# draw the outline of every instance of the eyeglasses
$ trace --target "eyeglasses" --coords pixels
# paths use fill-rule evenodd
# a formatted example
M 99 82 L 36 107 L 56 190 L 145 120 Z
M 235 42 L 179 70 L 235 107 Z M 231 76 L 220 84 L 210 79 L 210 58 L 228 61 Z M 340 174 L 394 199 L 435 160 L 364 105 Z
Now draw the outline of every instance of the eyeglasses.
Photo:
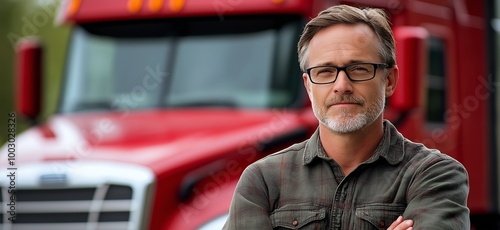
M 318 66 L 307 68 L 306 72 L 310 79 L 312 83 L 317 84 L 327 84 L 335 82 L 337 78 L 340 71 L 344 71 L 349 80 L 354 82 L 359 81 L 366 81 L 370 80 L 374 78 L 376 74 L 376 70 L 379 68 L 386 68 L 390 65 L 383 63 L 353 63 L 343 67 L 331 66 Z

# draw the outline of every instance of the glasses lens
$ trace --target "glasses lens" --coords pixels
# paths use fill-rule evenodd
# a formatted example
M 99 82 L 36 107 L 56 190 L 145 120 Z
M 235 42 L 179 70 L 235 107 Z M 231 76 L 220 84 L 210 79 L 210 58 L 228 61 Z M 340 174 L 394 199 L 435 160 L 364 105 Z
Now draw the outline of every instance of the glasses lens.
M 347 71 L 350 78 L 355 81 L 359 81 L 371 79 L 375 74 L 375 69 L 374 65 L 370 64 L 354 64 L 347 67 L 346 70 Z
M 333 67 L 315 67 L 310 70 L 310 76 L 312 81 L 316 83 L 326 83 L 334 81 L 337 74 L 337 68 Z

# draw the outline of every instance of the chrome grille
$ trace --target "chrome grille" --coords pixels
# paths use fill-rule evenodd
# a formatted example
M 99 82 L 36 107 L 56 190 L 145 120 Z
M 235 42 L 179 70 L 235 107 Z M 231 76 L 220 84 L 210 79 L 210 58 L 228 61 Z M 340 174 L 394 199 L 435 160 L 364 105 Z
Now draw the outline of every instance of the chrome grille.
M 81 230 L 111 230 L 142 229 L 146 223 L 144 218 L 145 212 L 149 206 L 147 202 L 153 179 L 152 174 L 147 170 L 128 165 L 104 164 L 89 164 L 80 164 L 78 169 L 73 168 L 64 173 L 67 177 L 67 183 L 63 184 L 33 184 L 33 178 L 43 178 L 48 172 L 41 165 L 29 166 L 29 175 L 19 175 L 15 192 L 16 202 L 16 219 L 14 223 L 9 220 L 10 214 L 6 213 L 11 196 L 8 192 L 8 187 L 0 180 L 2 208 L 0 229 L 5 230 L 57 230 L 62 229 Z M 102 173 L 102 177 L 94 175 Z

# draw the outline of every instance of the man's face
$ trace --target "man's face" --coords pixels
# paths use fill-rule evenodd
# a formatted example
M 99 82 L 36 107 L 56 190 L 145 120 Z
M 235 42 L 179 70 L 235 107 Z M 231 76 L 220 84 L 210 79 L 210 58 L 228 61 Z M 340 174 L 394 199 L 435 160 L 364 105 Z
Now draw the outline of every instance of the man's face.
M 307 74 L 303 74 L 303 80 L 311 101 L 314 113 L 322 125 L 337 133 L 351 133 L 371 124 L 377 119 L 381 120 L 385 101 L 385 97 L 392 95 L 397 79 L 397 66 L 386 69 L 377 69 L 375 78 L 367 81 L 351 82 L 344 71 L 340 71 L 334 83 L 319 85 L 309 81 Z M 379 42 L 376 36 L 368 26 L 363 24 L 356 25 L 337 25 L 326 28 L 318 32 L 309 43 L 308 52 L 308 67 L 324 65 L 343 66 L 353 63 L 365 62 L 370 63 L 382 63 L 378 52 Z

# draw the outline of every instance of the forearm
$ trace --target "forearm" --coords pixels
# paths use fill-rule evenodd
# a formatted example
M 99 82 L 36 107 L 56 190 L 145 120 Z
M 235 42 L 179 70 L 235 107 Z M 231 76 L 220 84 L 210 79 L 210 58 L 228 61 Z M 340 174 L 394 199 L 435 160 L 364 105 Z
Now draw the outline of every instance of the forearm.
M 413 185 L 409 189 L 408 194 L 409 202 L 406 210 L 404 214 L 405 218 L 411 219 L 415 222 L 414 229 L 470 229 L 469 210 L 467 207 L 467 198 L 469 189 L 467 172 L 463 166 L 453 161 L 440 161 L 426 168 L 415 177 Z

